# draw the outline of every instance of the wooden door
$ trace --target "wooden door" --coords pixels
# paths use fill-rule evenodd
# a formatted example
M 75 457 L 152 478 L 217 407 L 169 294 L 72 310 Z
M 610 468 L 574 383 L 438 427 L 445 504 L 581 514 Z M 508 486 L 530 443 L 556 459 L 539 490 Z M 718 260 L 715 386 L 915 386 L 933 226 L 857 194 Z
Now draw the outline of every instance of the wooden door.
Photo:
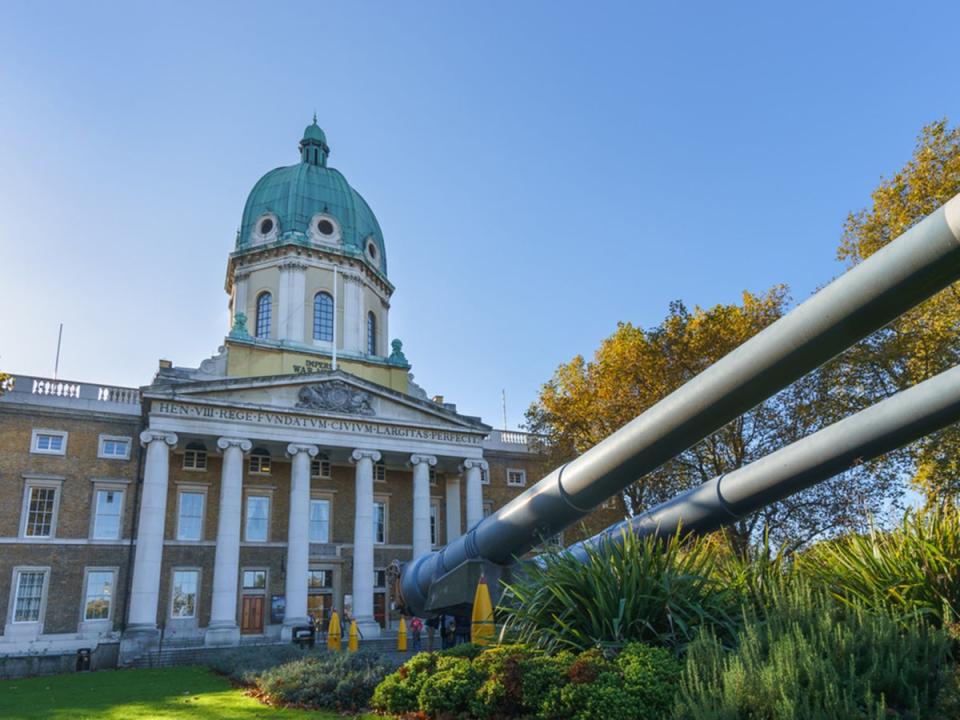
M 312 614 L 319 630 L 323 632 L 327 630 L 333 605 L 333 595 L 329 593 L 308 594 L 308 613 Z
M 241 634 L 263 634 L 264 609 L 264 595 L 245 595 L 242 597 L 241 620 Z

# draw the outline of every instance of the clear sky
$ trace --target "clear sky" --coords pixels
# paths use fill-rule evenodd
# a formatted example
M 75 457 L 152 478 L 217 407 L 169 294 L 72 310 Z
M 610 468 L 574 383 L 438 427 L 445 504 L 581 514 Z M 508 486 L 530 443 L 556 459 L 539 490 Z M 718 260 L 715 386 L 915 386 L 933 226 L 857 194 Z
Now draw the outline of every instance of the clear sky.
M 842 270 L 833 257 L 846 213 L 864 206 L 878 180 L 906 162 L 921 126 L 941 117 L 960 118 L 955 49 L 960 3 L 733 3 L 462 2 L 62 3 L 5 1 L 0 11 L 0 370 L 39 375 L 52 374 L 58 323 L 64 322 L 61 378 L 126 385 L 149 384 L 161 356 L 191 367 L 215 352 L 228 328 L 224 272 L 247 193 L 265 171 L 298 161 L 296 144 L 315 108 L 332 150 L 330 160 L 368 200 L 383 228 L 394 295 L 390 334 L 401 338 L 419 384 L 500 427 L 503 388 L 511 428 L 559 363 L 592 351 L 621 321 L 657 325 L 672 299 L 703 305 L 736 301 L 740 292 L 788 282 L 798 301 Z

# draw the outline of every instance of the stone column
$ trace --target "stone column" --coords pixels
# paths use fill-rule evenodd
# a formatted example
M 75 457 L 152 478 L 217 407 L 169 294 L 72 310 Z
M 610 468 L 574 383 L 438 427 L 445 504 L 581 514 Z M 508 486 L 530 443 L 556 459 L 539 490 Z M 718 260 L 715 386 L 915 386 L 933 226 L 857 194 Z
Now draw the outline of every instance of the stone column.
M 177 444 L 177 436 L 173 433 L 147 429 L 140 434 L 140 442 L 146 449 L 144 472 L 130 600 L 128 631 L 152 633 L 156 631 L 168 483 L 170 448 Z
M 430 504 L 429 469 L 437 463 L 436 457 L 428 455 L 414 454 L 410 459 L 413 469 L 413 535 L 412 539 L 413 547 L 413 559 L 431 551 L 430 520 Z
M 307 602 L 309 558 L 310 467 L 312 458 L 318 454 L 319 448 L 313 445 L 291 444 L 287 446 L 287 454 L 292 460 L 285 594 L 286 607 L 282 635 L 283 639 L 290 640 L 293 626 L 307 624 Z
M 247 296 L 249 272 L 235 272 L 233 291 L 231 328 L 233 326 L 233 322 L 238 314 L 243 314 L 248 319 Z
M 305 276 L 306 266 L 301 262 L 290 260 L 280 266 L 279 273 L 276 325 L 277 339 L 298 342 L 302 342 L 304 338 L 305 324 Z
M 240 540 L 242 505 L 243 455 L 252 448 L 249 440 L 223 437 L 217 440 L 217 445 L 223 452 L 220 492 L 219 515 L 217 530 L 212 596 L 211 618 L 205 637 L 205 645 L 238 645 L 240 640 L 240 629 L 236 620 L 237 613 Z
M 486 461 L 478 459 L 468 459 L 463 462 L 462 467 L 466 477 L 466 498 L 467 530 L 471 529 L 483 519 L 482 470 L 489 470 Z
M 373 498 L 373 464 L 381 459 L 381 454 L 377 451 L 356 449 L 351 456 L 351 461 L 356 463 L 355 483 L 356 487 L 354 547 L 352 586 L 353 604 L 353 615 L 357 622 L 359 630 L 367 639 L 380 636 L 380 626 L 376 623 L 373 614 L 374 553 Z
M 460 477 L 453 475 L 447 475 L 446 480 L 446 544 L 449 544 L 461 536 L 461 519 L 460 486 Z
M 344 273 L 343 278 L 344 291 L 343 304 L 344 311 L 343 320 L 343 348 L 348 351 L 362 353 L 366 351 L 365 334 L 365 315 L 363 308 L 362 280 L 358 277 Z

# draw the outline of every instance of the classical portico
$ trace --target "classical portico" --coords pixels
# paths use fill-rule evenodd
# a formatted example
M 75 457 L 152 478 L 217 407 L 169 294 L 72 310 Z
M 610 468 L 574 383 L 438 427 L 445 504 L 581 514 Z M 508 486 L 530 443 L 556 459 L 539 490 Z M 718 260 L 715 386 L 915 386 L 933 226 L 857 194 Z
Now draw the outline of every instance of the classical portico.
M 270 596 L 273 615 L 283 605 L 280 639 L 289 639 L 293 628 L 308 622 L 308 598 L 312 588 L 330 580 L 313 568 L 321 561 L 339 562 L 341 592 L 332 602 L 354 617 L 364 638 L 378 637 L 390 608 L 374 607 L 385 564 L 393 559 L 404 561 L 441 544 L 440 514 L 446 514 L 446 542 L 483 518 L 483 442 L 490 428 L 437 403 L 415 398 L 339 371 L 324 373 L 153 384 L 143 390 L 150 428 L 140 437 L 147 449 L 130 611 L 131 627 L 144 637 L 156 632 L 166 613 L 159 602 L 161 581 L 170 571 L 164 557 L 186 543 L 176 531 L 163 528 L 175 500 L 170 478 L 171 455 L 202 446 L 221 459 L 216 484 L 204 492 L 217 499 L 216 528 L 210 527 L 204 537 L 215 537 L 212 577 L 200 581 L 209 583 L 210 603 L 209 623 L 195 622 L 207 645 L 235 645 L 241 640 L 240 597 L 246 582 L 244 569 L 254 561 L 241 559 L 242 554 L 282 553 L 283 582 L 273 577 Z M 264 523 L 271 529 L 262 539 L 250 535 L 252 505 L 243 510 L 252 492 L 272 497 Z M 349 511 L 352 519 L 349 537 L 338 536 L 329 518 Z M 316 497 L 330 497 L 325 526 L 321 511 L 311 515 Z M 352 494 L 335 484 L 336 476 L 352 475 Z M 461 482 L 466 487 L 466 528 L 461 528 Z M 269 473 L 262 458 L 251 465 L 251 457 L 260 454 L 273 464 Z M 326 526 L 329 537 L 311 537 Z

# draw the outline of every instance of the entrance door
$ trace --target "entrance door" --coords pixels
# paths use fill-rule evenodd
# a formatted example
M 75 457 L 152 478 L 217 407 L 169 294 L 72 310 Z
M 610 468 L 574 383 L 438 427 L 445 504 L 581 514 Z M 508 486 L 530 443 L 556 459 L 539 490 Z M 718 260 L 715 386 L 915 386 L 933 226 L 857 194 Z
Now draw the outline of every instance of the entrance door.
M 325 633 L 329 624 L 331 611 L 333 606 L 333 595 L 330 593 L 313 593 L 308 595 L 308 613 L 312 614 L 319 630 Z
M 387 627 L 386 623 L 387 619 L 386 612 L 386 593 L 383 591 L 375 591 L 373 599 L 374 601 L 374 619 L 380 626 L 385 628 Z
M 245 595 L 242 597 L 241 618 L 241 634 L 263 634 L 264 610 L 264 595 Z

